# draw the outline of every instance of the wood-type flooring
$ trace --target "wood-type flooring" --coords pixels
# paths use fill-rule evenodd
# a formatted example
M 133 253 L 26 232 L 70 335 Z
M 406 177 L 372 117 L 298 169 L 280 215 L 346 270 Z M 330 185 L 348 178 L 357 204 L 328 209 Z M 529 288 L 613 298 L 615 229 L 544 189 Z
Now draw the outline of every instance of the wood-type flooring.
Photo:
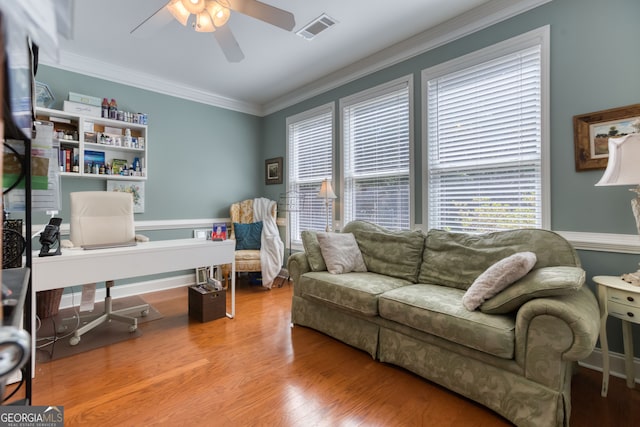
M 33 382 L 33 405 L 64 406 L 65 426 L 415 426 L 451 426 L 482 427 L 511 425 L 506 420 L 490 410 L 402 369 L 375 361 L 368 355 L 320 333 L 300 326 L 290 327 L 291 284 L 268 290 L 238 282 L 236 319 L 224 318 L 202 324 L 188 317 L 187 287 L 148 294 L 142 296 L 163 314 L 161 319 L 140 325 L 141 337 L 36 366 L 36 376 Z M 601 373 L 581 367 L 573 378 L 571 426 L 640 426 L 640 391 L 628 389 L 622 379 L 611 377 L 608 399 L 600 397 Z

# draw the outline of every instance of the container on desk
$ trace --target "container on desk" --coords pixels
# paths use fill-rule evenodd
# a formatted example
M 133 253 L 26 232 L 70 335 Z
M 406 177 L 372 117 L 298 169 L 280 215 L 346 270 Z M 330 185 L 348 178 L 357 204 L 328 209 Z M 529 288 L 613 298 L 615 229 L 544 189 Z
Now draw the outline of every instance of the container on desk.
M 214 291 L 210 291 L 198 286 L 190 286 L 188 295 L 189 305 L 189 316 L 201 322 L 206 322 L 221 318 L 226 316 L 226 290 Z

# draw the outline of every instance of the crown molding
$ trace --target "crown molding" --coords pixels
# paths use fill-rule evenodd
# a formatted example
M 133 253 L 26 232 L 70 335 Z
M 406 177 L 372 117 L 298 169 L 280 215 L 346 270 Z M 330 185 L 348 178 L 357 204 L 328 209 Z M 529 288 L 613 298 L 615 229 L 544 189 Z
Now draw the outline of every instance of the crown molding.
M 237 100 L 184 85 L 178 82 L 162 79 L 156 76 L 87 57 L 60 50 L 58 61 L 42 53 L 40 63 L 51 67 L 73 72 L 200 103 L 258 116 L 265 116 L 313 97 L 436 48 L 547 3 L 554 0 L 493 0 L 428 30 L 367 57 L 298 89 L 290 92 L 263 105 Z
M 520 1 L 506 0 L 493 0 L 419 34 L 380 51 L 370 56 L 317 80 L 313 84 L 307 85 L 265 104 L 263 108 L 263 115 L 268 115 L 338 87 L 446 44 L 552 1 L 554 0 L 524 0 Z
M 44 65 L 110 81 L 117 83 L 168 95 L 200 103 L 258 116 L 262 115 L 262 109 L 260 105 L 237 100 L 222 96 L 184 85 L 180 83 L 163 79 L 151 74 L 143 73 L 134 70 L 91 58 L 67 52 L 60 50 L 58 62 L 48 56 L 42 55 L 39 61 Z

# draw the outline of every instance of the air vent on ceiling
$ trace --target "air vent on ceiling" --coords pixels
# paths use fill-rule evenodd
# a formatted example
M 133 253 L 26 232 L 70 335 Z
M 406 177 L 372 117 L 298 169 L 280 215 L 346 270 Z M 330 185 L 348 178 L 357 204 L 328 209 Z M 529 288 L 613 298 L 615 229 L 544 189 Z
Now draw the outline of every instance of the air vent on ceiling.
M 297 31 L 297 34 L 304 38 L 308 40 L 312 40 L 314 38 L 320 33 L 331 27 L 337 23 L 337 21 L 325 14 L 323 14 L 312 21 L 301 29 Z

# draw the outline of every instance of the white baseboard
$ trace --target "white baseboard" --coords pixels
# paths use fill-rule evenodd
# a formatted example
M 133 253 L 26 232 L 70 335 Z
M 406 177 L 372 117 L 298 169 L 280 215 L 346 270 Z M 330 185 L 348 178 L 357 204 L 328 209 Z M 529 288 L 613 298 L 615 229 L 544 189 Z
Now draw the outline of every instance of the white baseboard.
M 622 378 L 626 380 L 624 355 L 619 353 L 609 351 L 610 367 L 610 375 L 615 377 Z M 600 348 L 596 348 L 588 358 L 580 362 L 578 365 L 591 369 L 602 372 L 603 369 L 602 364 L 602 353 Z M 634 358 L 635 383 L 640 383 L 640 358 Z
M 195 272 L 193 275 L 189 274 L 154 280 L 139 282 L 123 285 L 118 285 L 112 288 L 112 298 L 115 299 L 125 297 L 166 290 L 195 284 Z M 82 286 L 71 287 L 74 292 L 65 294 L 61 298 L 60 309 L 68 308 L 75 306 L 79 306 L 81 299 L 81 292 Z M 106 295 L 106 288 L 96 289 L 95 301 L 100 301 L 104 299 Z

